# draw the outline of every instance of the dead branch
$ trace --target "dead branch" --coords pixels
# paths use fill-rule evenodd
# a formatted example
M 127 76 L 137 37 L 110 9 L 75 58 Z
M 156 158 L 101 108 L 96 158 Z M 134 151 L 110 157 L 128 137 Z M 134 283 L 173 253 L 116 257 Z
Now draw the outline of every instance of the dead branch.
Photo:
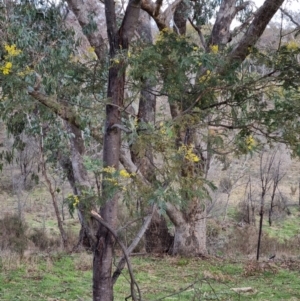
M 131 281 L 130 290 L 131 288 L 131 296 L 134 301 L 142 300 L 141 299 L 141 293 L 138 285 L 134 277 L 133 270 L 126 248 L 123 243 L 122 243 L 118 237 L 117 233 L 112 229 L 110 225 L 103 220 L 103 219 L 96 211 L 92 210 L 91 212 L 91 216 L 97 220 L 100 224 L 107 228 L 121 248 L 128 267 L 128 269 Z M 135 286 L 138 292 L 138 298 L 136 297 L 134 288 Z
M 300 28 L 300 24 L 294 19 L 292 15 L 282 8 L 280 8 L 280 10 L 283 14 L 289 18 L 291 22 L 299 28 Z
M 153 215 L 156 209 L 156 205 L 155 204 L 152 208 L 152 212 L 146 217 L 143 225 L 129 247 L 128 247 L 126 251 L 128 255 L 129 254 L 133 251 L 140 241 L 144 234 L 148 228 L 151 221 Z M 115 271 L 113 274 L 112 279 L 113 285 L 115 284 L 125 265 L 125 259 L 126 261 L 125 254 L 124 254 L 119 261 L 119 262 Z

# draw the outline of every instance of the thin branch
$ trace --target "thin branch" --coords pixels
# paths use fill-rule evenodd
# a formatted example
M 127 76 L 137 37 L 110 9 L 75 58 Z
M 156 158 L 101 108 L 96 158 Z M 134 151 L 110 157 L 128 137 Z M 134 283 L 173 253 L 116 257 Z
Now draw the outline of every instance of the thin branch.
M 124 126 L 120 124 L 112 124 L 114 125 L 110 126 L 110 129 L 118 128 L 118 129 L 122 130 L 127 133 L 132 133 L 132 131 Z
M 66 103 L 59 102 L 55 95 L 49 96 L 39 91 L 40 87 L 41 80 L 41 76 L 36 73 L 36 81 L 34 87 L 29 87 L 27 90 L 28 94 L 40 103 L 48 108 L 59 117 L 73 125 L 79 129 L 82 129 L 81 122 L 80 118 L 77 113 L 73 108 L 73 107 Z M 90 131 L 91 136 L 98 142 L 102 142 L 103 139 L 101 134 L 101 130 L 98 128 L 91 128 Z
M 127 248 L 126 253 L 128 255 L 133 251 L 140 241 L 144 234 L 148 228 L 151 221 L 154 213 L 157 208 L 155 204 L 152 208 L 152 212 L 146 217 L 143 225 L 129 247 Z M 124 254 L 122 258 L 120 259 L 115 271 L 113 274 L 112 279 L 113 285 L 115 284 L 125 265 L 125 259 L 126 261 L 125 254 Z
M 123 243 L 122 243 L 118 237 L 117 233 L 112 229 L 110 225 L 103 220 L 103 219 L 96 211 L 92 210 L 91 212 L 91 216 L 96 219 L 99 223 L 109 230 L 121 248 L 128 267 L 128 269 L 131 281 L 130 290 L 131 288 L 131 296 L 134 301 L 142 300 L 141 299 L 141 293 L 138 285 L 134 277 L 133 270 L 130 260 L 128 256 L 126 248 Z M 138 292 L 138 299 L 135 294 L 134 288 L 135 286 Z
M 280 11 L 289 18 L 292 23 L 298 27 L 299 30 L 300 27 L 300 23 L 299 23 L 294 19 L 292 15 L 282 8 L 280 8 Z
M 190 17 L 188 19 L 191 25 L 196 31 L 198 34 L 202 45 L 204 50 L 206 51 L 207 50 L 207 46 L 203 35 L 201 29 L 201 27 L 200 26 L 196 26 L 193 22 Z

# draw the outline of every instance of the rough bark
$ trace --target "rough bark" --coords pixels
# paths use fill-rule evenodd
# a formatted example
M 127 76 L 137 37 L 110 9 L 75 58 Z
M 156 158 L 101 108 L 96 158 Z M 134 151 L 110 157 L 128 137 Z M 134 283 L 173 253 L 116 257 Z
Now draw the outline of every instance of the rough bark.
M 188 8 L 187 4 L 183 1 L 179 3 L 175 10 L 174 15 L 174 24 L 173 28 L 176 33 L 180 35 L 185 35 L 186 33 L 186 26 L 188 15 Z
M 133 301 L 141 300 L 141 295 L 140 290 L 134 277 L 133 270 L 131 263 L 129 259 L 128 253 L 125 246 L 124 245 L 119 239 L 117 233 L 108 223 L 104 221 L 100 215 L 96 212 L 92 210 L 91 215 L 103 226 L 110 232 L 116 241 L 120 246 L 123 252 L 124 256 L 124 260 L 125 260 L 127 264 L 131 282 L 131 296 Z M 137 289 L 138 293 L 138 298 L 136 295 L 135 289 Z

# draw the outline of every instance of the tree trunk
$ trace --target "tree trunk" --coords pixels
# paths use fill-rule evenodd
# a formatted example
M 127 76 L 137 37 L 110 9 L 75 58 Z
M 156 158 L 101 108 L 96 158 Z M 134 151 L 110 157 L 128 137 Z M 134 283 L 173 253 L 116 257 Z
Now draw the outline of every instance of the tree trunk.
M 198 221 L 194 223 L 186 222 L 185 224 L 175 227 L 175 231 L 174 242 L 172 250 L 172 255 L 180 255 L 188 257 L 192 257 L 201 255 L 205 255 L 207 253 L 206 246 L 206 222 Z
M 80 129 L 74 125 L 68 122 L 66 123 L 69 133 L 70 131 L 71 162 L 71 166 L 66 165 L 71 169 L 67 174 L 70 185 L 72 186 L 74 195 L 81 196 L 84 190 L 88 190 L 91 186 L 88 179 L 87 171 L 83 163 L 83 157 L 85 153 L 85 148 L 84 141 L 82 137 L 82 133 Z M 98 228 L 98 224 L 92 220 L 89 213 L 93 208 L 91 203 L 87 204 L 83 199 L 78 206 L 78 216 L 81 224 L 81 228 L 79 237 L 79 241 L 75 249 L 81 244 L 87 249 L 94 250 L 96 241 L 95 237 Z
M 262 236 L 263 221 L 264 211 L 264 206 L 262 203 L 260 210 L 260 216 L 259 231 L 257 247 L 257 251 L 256 258 L 258 262 L 260 255 L 261 238 Z
M 185 214 L 174 206 L 168 203 L 167 206 L 167 213 L 171 220 L 175 226 L 175 234 L 173 246 L 172 251 L 172 255 L 180 255 L 190 257 L 197 256 L 206 255 L 207 251 L 206 246 L 206 211 L 204 206 L 196 201 L 193 208 L 189 209 L 189 212 Z
M 121 119 L 119 107 L 122 107 L 125 80 L 124 73 L 118 76 L 119 68 L 111 67 L 109 73 L 108 96 L 115 106 L 110 104 L 106 106 L 106 121 L 104 139 L 103 161 L 106 166 L 111 166 L 118 169 L 119 163 L 119 157 L 121 141 L 121 133 L 119 128 L 114 128 L 113 125 L 121 123 Z M 97 235 L 97 245 L 94 252 L 93 269 L 93 301 L 113 301 L 113 286 L 111 274 L 112 270 L 113 250 L 114 240 L 111 233 L 100 223 Z M 104 180 L 103 183 L 103 200 L 105 201 L 105 205 L 101 208 L 100 214 L 104 220 L 104 221 L 108 223 L 112 229 L 116 229 L 118 194 L 116 194 L 111 198 L 107 192 L 109 188 Z
M 106 105 L 106 117 L 104 137 L 103 158 L 104 165 L 118 169 L 119 165 L 121 142 L 121 132 L 117 125 L 121 125 L 121 117 L 120 110 L 123 106 L 125 81 L 125 68 L 122 62 L 118 63 L 114 63 L 109 69 L 109 74 L 107 94 L 110 103 Z M 113 301 L 112 267 L 114 238 L 107 228 L 100 224 L 97 236 L 97 245 L 94 252 L 93 269 L 93 301 Z M 140 0 L 133 0 L 129 1 L 122 23 L 118 30 L 115 9 L 115 2 L 111 0 L 105 0 L 105 11 L 108 37 L 110 48 L 110 61 L 113 62 L 118 51 L 128 49 L 128 44 L 132 37 L 138 20 L 140 9 Z M 112 197 L 108 191 L 109 182 L 105 180 L 104 174 L 103 185 L 103 200 L 104 204 L 100 210 L 100 214 L 105 222 L 114 230 L 116 228 L 117 214 L 117 208 L 119 195 L 116 192 Z
M 148 228 L 145 233 L 145 248 L 147 253 L 160 253 L 158 254 L 166 253 L 169 251 L 172 244 L 173 238 L 171 234 L 169 233 L 167 223 L 165 219 L 162 215 L 159 215 L 158 210 L 155 210 L 154 214 L 153 214 L 151 222 Z

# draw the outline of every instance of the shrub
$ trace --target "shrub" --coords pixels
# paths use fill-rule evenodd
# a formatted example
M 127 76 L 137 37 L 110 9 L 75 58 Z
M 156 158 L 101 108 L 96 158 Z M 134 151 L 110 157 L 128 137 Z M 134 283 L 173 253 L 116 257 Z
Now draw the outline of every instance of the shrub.
M 220 180 L 219 188 L 222 193 L 229 193 L 231 191 L 232 187 L 232 183 L 230 178 L 226 177 L 225 177 Z
M 43 251 L 54 247 L 59 247 L 61 243 L 61 239 L 58 237 L 49 237 L 47 233 L 45 228 L 34 228 L 29 236 L 29 238 L 34 244 L 37 247 L 41 250 Z
M 12 215 L 8 214 L 4 218 L 0 220 L 0 246 L 1 250 L 9 250 L 18 253 L 22 257 L 26 249 L 28 244 L 28 240 L 26 234 L 28 227 L 26 223 L 16 214 Z

